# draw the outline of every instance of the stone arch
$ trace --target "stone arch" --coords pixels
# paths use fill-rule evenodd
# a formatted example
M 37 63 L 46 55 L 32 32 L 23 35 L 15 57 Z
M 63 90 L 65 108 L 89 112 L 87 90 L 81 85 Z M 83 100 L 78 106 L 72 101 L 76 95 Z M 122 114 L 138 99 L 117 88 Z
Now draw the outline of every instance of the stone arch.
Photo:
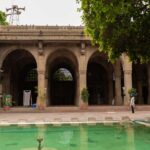
M 29 51 L 25 49 L 16 49 L 10 50 L 10 49 L 2 56 L 4 56 L 2 64 L 3 74 L 2 86 L 3 88 L 2 90 L 4 94 L 11 94 L 14 102 L 14 105 L 18 106 L 22 106 L 23 104 L 23 91 L 26 90 L 31 90 L 32 100 L 33 103 L 37 102 L 36 101 L 37 94 L 35 91 L 35 86 L 37 86 L 37 65 L 35 57 Z
M 107 56 L 103 53 L 101 53 L 98 51 L 92 54 L 88 61 L 87 70 L 87 85 L 89 92 L 90 95 L 89 100 L 89 105 L 101 105 L 110 104 L 113 98 L 114 94 L 114 90 L 113 75 L 113 66 L 112 64 L 108 62 Z
M 27 51 L 32 54 L 32 55 L 34 58 L 37 64 L 37 62 L 36 57 L 34 53 L 28 49 L 21 47 L 16 46 L 13 46 L 9 47 L 9 48 L 4 50 L 1 54 L 0 57 L 0 69 L 2 66 L 3 62 L 8 55 L 12 52 L 16 50 L 23 50 Z
M 88 60 L 91 60 L 89 59 L 95 55 L 100 53 L 100 51 L 96 49 L 95 49 L 92 51 L 87 52 L 89 53 L 88 56 Z
M 48 100 L 48 105 L 56 105 L 60 106 L 65 105 L 75 105 L 77 100 L 77 94 L 78 88 L 77 90 L 78 80 L 78 62 L 76 56 L 70 50 L 62 48 L 63 49 L 56 49 L 53 53 L 48 56 L 46 63 L 46 74 L 48 82 L 47 86 L 47 90 L 48 96 L 47 94 Z M 73 80 L 71 81 L 55 81 L 53 77 L 54 77 L 54 73 L 60 69 L 65 69 L 70 72 L 73 78 Z M 57 90 L 57 94 L 56 92 Z

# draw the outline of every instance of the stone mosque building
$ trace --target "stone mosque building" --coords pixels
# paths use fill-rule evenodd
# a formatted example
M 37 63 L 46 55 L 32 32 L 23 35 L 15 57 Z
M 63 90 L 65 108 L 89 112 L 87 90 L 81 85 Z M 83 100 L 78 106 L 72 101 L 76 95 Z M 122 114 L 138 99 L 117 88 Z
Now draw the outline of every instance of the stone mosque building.
M 44 94 L 44 101 L 41 102 L 48 106 L 80 106 L 81 100 L 81 92 L 83 88 L 87 87 L 89 91 L 89 106 L 96 105 L 112 105 L 112 101 L 114 98 L 115 105 L 124 105 L 128 104 L 130 98 L 128 92 L 129 89 L 133 87 L 137 89 L 136 103 L 140 105 L 150 105 L 150 64 L 134 64 L 128 60 L 128 56 L 124 54 L 113 64 L 109 62 L 107 56 L 103 53 L 99 51 L 97 47 L 92 45 L 90 38 L 84 35 L 83 27 L 79 26 L 0 26 L 0 94 L 11 94 L 15 106 L 23 106 L 23 90 L 31 90 L 32 99 L 32 103 L 40 103 L 41 99 L 40 99 Z M 61 72 L 67 79 L 58 79 Z

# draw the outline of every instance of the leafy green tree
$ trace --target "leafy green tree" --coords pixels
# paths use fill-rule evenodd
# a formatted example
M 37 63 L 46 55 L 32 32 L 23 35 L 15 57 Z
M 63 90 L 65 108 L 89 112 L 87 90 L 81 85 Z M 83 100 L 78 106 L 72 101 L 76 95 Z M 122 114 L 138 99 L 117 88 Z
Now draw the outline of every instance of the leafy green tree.
M 71 74 L 69 74 L 71 73 L 67 71 L 67 73 L 63 72 L 65 71 L 63 70 L 61 68 L 57 70 L 54 74 L 54 80 L 59 81 L 72 81 L 73 79 Z M 66 70 L 66 69 L 65 68 L 65 70 Z
M 132 61 L 141 60 L 139 61 L 145 62 L 150 60 L 150 0 L 77 0 L 77 2 L 81 3 L 80 11 L 84 12 L 83 13 L 82 19 L 85 26 L 86 33 L 93 39 L 93 43 L 99 46 L 100 51 L 107 53 L 110 60 L 114 60 L 120 56 L 123 52 L 127 53 Z
M 0 11 L 0 25 L 7 25 L 8 24 L 6 20 L 6 14 L 4 12 Z

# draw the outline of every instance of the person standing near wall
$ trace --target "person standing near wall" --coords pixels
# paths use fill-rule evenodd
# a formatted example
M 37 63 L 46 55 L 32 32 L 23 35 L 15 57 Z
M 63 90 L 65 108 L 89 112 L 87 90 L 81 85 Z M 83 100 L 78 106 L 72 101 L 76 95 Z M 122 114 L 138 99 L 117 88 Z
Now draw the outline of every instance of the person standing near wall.
M 135 111 L 135 109 L 134 111 L 135 107 L 135 98 L 136 97 L 132 96 L 131 95 L 130 106 L 133 114 Z

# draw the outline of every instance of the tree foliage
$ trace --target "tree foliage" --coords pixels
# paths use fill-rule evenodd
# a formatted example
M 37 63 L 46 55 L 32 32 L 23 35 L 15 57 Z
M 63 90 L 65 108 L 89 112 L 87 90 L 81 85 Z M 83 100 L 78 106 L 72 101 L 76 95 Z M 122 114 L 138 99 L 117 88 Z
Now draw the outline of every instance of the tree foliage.
M 81 92 L 81 97 L 84 103 L 85 101 L 87 104 L 89 97 L 89 93 L 87 88 L 83 88 Z
M 73 79 L 72 75 L 71 74 L 67 69 L 61 68 L 57 70 L 54 74 L 54 80 L 57 81 L 72 81 Z
M 7 25 L 8 24 L 6 20 L 6 14 L 4 12 L 0 11 L 0 25 Z
M 100 51 L 107 53 L 110 60 L 114 60 L 120 56 L 123 52 L 127 53 L 132 61 L 140 60 L 145 62 L 150 60 L 150 0 L 77 0 L 81 5 L 80 9 L 83 13 L 82 19 L 85 26 L 86 33 L 93 39 L 93 43 L 99 46 Z

